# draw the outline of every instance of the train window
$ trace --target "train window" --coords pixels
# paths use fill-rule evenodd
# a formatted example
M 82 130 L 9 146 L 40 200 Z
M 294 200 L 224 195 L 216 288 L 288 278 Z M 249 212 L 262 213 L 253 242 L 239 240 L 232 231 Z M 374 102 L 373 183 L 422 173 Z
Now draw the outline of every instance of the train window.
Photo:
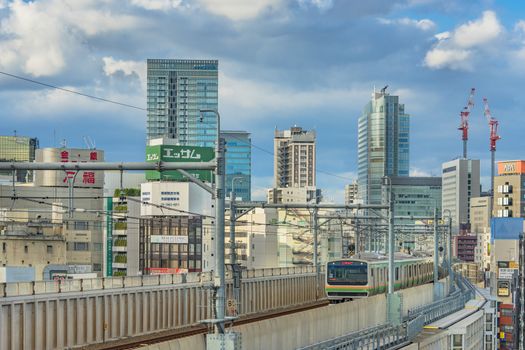
M 396 267 L 395 270 L 395 280 L 399 280 L 399 267 Z

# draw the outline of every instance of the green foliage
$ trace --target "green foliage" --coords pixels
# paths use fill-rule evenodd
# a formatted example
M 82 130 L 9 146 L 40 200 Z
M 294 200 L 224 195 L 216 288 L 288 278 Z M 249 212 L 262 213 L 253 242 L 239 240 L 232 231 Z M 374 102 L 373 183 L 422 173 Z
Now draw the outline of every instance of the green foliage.
M 114 193 L 114 197 L 122 197 L 120 196 L 129 197 L 135 197 L 140 196 L 140 189 L 132 188 L 124 188 L 126 189 L 122 189 L 122 192 L 120 189 L 116 189 Z
M 114 229 L 117 230 L 123 230 L 127 229 L 127 223 L 125 222 L 116 222 L 114 225 Z

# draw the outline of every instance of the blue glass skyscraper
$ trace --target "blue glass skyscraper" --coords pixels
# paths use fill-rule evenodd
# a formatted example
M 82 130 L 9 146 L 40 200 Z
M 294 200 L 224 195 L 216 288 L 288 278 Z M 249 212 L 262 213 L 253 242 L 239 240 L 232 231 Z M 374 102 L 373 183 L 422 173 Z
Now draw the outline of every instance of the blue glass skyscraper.
M 251 201 L 251 142 L 250 133 L 243 131 L 221 131 L 221 135 L 225 139 L 226 149 L 226 195 L 229 199 L 232 188 L 232 180 L 235 178 L 239 178 L 234 181 L 234 189 L 237 200 L 247 201 Z
M 371 101 L 367 103 L 358 122 L 358 185 L 360 197 L 364 203 L 373 204 L 380 204 L 382 200 L 382 176 L 409 176 L 409 115 L 405 113 L 405 105 L 399 103 L 399 97 L 388 94 L 386 88 L 378 92 L 374 92 Z
M 200 109 L 218 109 L 218 60 L 151 59 L 147 59 L 147 140 L 162 137 L 176 139 L 178 144 L 182 145 L 203 146 L 213 147 L 216 137 L 216 116 L 212 113 L 205 113 L 201 120 Z

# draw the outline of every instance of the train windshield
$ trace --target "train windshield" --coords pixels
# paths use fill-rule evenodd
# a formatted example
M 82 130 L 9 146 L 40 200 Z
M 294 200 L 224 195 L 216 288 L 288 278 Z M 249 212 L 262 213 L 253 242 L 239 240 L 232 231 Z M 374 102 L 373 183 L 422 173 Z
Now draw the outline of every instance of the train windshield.
M 328 284 L 340 284 L 363 285 L 367 285 L 367 264 L 365 263 L 334 262 L 328 264 L 328 275 L 327 280 Z

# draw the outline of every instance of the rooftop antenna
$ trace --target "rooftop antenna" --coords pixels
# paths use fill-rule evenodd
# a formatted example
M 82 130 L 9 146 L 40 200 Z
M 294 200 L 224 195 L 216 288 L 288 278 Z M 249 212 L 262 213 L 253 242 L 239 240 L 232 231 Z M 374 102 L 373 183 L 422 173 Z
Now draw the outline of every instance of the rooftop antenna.
M 62 139 L 61 143 L 60 144 L 61 148 L 67 148 L 67 143 L 66 139 Z

